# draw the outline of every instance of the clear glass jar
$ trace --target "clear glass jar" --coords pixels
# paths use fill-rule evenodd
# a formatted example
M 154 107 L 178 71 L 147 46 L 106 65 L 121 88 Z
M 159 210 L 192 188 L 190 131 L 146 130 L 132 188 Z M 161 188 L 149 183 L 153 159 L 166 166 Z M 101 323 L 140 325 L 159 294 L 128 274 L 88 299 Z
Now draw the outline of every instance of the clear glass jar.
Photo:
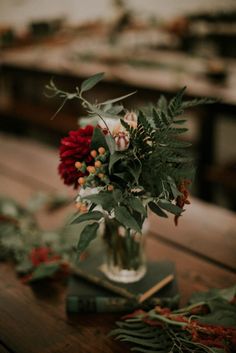
M 127 229 L 115 219 L 107 218 L 105 223 L 104 234 L 104 239 L 106 247 L 105 272 L 106 276 L 111 280 L 122 283 L 131 283 L 139 280 L 146 274 L 146 263 L 144 247 L 144 235 L 129 229 Z

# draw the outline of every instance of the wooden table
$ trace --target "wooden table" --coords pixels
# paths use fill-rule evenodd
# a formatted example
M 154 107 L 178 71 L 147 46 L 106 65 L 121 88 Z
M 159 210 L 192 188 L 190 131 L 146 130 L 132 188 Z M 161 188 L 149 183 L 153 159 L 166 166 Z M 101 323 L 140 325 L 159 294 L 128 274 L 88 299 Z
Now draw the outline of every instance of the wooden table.
M 29 287 L 22 284 L 16 277 L 13 267 L 6 263 L 0 263 L 0 353 L 94 353 L 114 353 L 129 352 L 128 347 L 106 336 L 120 315 L 103 314 L 78 315 L 78 317 L 67 317 L 65 310 L 65 304 L 66 286 L 58 285 L 57 289 L 44 288 L 39 291 L 34 291 Z M 192 203 L 181 220 L 178 229 L 174 227 L 172 220 L 161 220 L 150 216 L 151 225 L 147 240 L 147 251 L 149 258 L 154 260 L 169 259 L 175 261 L 180 291 L 182 295 L 182 302 L 185 302 L 191 293 L 196 290 L 206 290 L 212 287 L 222 288 L 235 284 L 236 280 L 236 218 L 234 213 L 200 201 L 193 199 Z M 57 169 L 58 159 L 57 152 L 53 149 L 32 141 L 0 135 L 1 144 L 0 153 L 0 193 L 14 198 L 24 204 L 33 193 L 40 190 L 48 192 L 67 191 L 57 176 Z M 49 218 L 45 213 L 40 215 L 39 220 L 42 226 L 48 229 L 55 227 L 63 216 L 61 212 Z

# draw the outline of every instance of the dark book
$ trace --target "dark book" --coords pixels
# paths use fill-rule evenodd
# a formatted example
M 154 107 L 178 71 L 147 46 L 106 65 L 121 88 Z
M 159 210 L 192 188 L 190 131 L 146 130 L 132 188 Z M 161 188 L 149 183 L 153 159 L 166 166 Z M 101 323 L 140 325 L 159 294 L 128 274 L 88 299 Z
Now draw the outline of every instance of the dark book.
M 125 298 L 109 290 L 94 284 L 78 276 L 71 276 L 69 283 L 66 301 L 66 308 L 68 313 L 95 312 L 128 312 L 140 308 L 148 310 L 156 305 L 163 305 L 172 307 L 177 305 L 178 297 L 178 291 L 176 278 L 154 295 L 143 303 L 139 305 L 135 300 Z M 154 262 L 149 262 L 147 266 L 147 273 L 142 279 L 134 283 L 122 284 L 110 281 L 105 276 L 103 272 L 99 269 L 102 264 L 102 256 L 95 256 L 80 263 L 79 267 L 83 270 L 104 279 L 107 281 L 117 285 L 121 288 L 124 288 L 135 295 L 142 294 L 152 287 L 158 282 L 170 274 L 175 274 L 175 267 L 173 263 L 168 261 Z

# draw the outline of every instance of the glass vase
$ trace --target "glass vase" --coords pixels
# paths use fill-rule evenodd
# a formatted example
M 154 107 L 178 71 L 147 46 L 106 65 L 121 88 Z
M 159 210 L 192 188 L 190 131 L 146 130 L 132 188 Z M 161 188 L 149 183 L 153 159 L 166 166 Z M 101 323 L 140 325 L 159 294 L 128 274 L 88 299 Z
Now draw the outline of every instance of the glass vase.
M 104 238 L 106 248 L 105 271 L 105 275 L 111 280 L 122 283 L 131 283 L 139 280 L 146 274 L 146 262 L 144 248 L 144 235 L 129 229 L 127 229 L 123 226 L 115 219 L 107 219 L 105 223 Z

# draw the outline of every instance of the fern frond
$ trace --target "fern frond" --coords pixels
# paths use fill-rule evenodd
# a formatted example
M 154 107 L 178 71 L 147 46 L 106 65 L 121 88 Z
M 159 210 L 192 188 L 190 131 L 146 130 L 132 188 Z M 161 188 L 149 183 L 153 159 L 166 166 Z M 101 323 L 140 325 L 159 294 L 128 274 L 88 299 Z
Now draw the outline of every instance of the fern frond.
M 157 108 L 162 111 L 167 112 L 168 103 L 166 98 L 162 95 L 161 95 L 157 103 Z
M 210 104 L 216 103 L 217 101 L 217 99 L 211 98 L 201 98 L 199 99 L 197 98 L 192 100 L 184 102 L 183 101 L 182 108 L 184 109 L 193 107 L 201 105 Z
M 184 87 L 177 93 L 175 97 L 171 99 L 170 103 L 169 103 L 167 111 L 168 111 L 168 115 L 172 118 L 173 118 L 179 115 L 183 112 L 183 108 L 184 109 L 182 100 L 184 93 L 186 89 L 186 87 Z

